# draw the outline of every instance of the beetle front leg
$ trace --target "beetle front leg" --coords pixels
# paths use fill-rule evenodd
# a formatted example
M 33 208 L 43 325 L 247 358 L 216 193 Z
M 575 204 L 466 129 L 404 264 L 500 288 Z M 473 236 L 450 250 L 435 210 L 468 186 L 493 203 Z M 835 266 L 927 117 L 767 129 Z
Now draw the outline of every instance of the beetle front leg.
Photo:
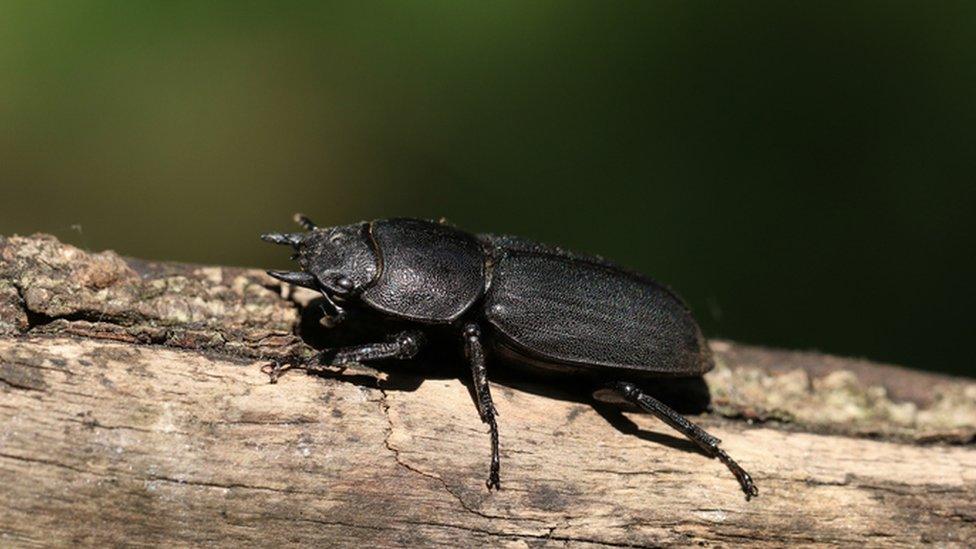
M 333 365 L 340 365 L 386 359 L 410 359 L 414 357 L 425 342 L 422 332 L 409 330 L 401 332 L 390 337 L 388 342 L 367 344 L 320 353 L 319 363 L 323 364 L 327 361 Z M 331 359 L 327 358 L 331 354 Z
M 660 401 L 643 392 L 636 384 L 628 382 L 613 382 L 605 387 L 613 391 L 634 404 L 657 417 L 670 426 L 684 435 L 710 455 L 722 461 L 737 479 L 746 495 L 746 500 L 758 495 L 758 491 L 749 474 L 723 450 L 719 446 L 720 440 L 705 431 Z
M 500 466 L 498 430 L 495 418 L 497 411 L 493 403 L 487 378 L 487 373 L 485 359 L 480 330 L 477 324 L 471 323 L 465 326 L 463 332 L 465 354 L 470 364 L 477 405 L 481 420 L 489 426 L 491 439 L 491 461 L 489 477 L 486 482 L 488 489 L 500 489 L 500 479 L 499 472 Z
M 404 360 L 413 358 L 426 341 L 423 332 L 409 330 L 392 335 L 387 342 L 366 344 L 321 352 L 303 364 L 283 365 L 276 362 L 270 368 L 265 371 L 271 378 L 271 382 L 275 383 L 280 376 L 285 370 L 293 368 L 302 369 L 312 372 L 325 370 L 330 366 L 342 366 L 348 364 L 365 362 L 386 359 L 399 359 Z

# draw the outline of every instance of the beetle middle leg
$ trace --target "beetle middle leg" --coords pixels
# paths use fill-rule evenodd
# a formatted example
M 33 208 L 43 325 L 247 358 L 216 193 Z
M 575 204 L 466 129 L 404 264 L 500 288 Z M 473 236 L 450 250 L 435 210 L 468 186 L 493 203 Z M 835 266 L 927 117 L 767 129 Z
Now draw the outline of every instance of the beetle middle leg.
M 722 461 L 737 479 L 746 495 L 747 500 L 752 497 L 758 495 L 758 491 L 749 474 L 723 450 L 719 446 L 720 440 L 706 432 L 700 427 L 690 421 L 663 403 L 642 391 L 636 384 L 628 382 L 615 382 L 609 384 L 605 387 L 649 413 L 653 414 L 671 427 L 680 432 L 710 455 Z
M 489 426 L 491 439 L 491 461 L 489 477 L 486 482 L 488 489 L 500 489 L 500 482 L 499 471 L 500 467 L 499 448 L 499 439 L 496 419 L 497 411 L 493 403 L 488 382 L 484 351 L 481 341 L 481 333 L 477 324 L 471 323 L 465 326 L 463 332 L 465 354 L 470 363 L 477 405 L 481 420 Z

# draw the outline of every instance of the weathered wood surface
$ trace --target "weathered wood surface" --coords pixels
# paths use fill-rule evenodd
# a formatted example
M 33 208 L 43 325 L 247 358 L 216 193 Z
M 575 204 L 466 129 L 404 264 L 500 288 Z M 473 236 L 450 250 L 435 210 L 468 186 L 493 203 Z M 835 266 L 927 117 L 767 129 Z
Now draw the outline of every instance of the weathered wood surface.
M 558 393 L 494 385 L 502 440 L 502 491 L 487 492 L 488 438 L 464 383 L 451 377 L 394 385 L 359 374 L 326 378 L 290 371 L 274 386 L 260 370 L 264 357 L 293 355 L 303 347 L 295 332 L 302 303 L 258 271 L 150 263 L 79 251 L 47 237 L 0 239 L 0 546 L 85 544 L 398 545 L 621 546 L 763 544 L 913 545 L 928 542 L 972 547 L 976 532 L 976 383 L 811 353 L 781 352 L 715 341 L 718 366 L 706 379 L 712 392 L 713 412 L 696 417 L 755 478 L 762 494 L 748 503 L 723 464 L 705 457 L 652 417 L 629 413 L 612 424 L 583 401 Z

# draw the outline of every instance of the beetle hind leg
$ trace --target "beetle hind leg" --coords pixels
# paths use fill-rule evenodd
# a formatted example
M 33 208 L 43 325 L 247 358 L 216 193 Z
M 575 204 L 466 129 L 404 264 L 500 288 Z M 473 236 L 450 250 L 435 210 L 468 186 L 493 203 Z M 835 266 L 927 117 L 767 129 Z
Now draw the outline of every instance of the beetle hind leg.
M 758 490 L 749 474 L 719 446 L 720 440 L 706 432 L 702 428 L 688 420 L 660 401 L 643 392 L 636 384 L 628 382 L 615 382 L 609 384 L 604 388 L 613 392 L 647 412 L 657 417 L 670 426 L 684 435 L 710 455 L 717 458 L 724 463 L 737 479 L 746 495 L 746 500 L 758 495 Z

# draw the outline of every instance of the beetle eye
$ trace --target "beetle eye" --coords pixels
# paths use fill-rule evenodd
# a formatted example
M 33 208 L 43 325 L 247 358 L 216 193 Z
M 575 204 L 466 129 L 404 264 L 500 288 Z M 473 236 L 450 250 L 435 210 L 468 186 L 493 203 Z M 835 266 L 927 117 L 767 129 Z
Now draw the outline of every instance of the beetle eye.
M 335 284 L 344 291 L 348 292 L 354 290 L 354 284 L 352 280 L 345 276 L 341 276 L 335 280 Z

